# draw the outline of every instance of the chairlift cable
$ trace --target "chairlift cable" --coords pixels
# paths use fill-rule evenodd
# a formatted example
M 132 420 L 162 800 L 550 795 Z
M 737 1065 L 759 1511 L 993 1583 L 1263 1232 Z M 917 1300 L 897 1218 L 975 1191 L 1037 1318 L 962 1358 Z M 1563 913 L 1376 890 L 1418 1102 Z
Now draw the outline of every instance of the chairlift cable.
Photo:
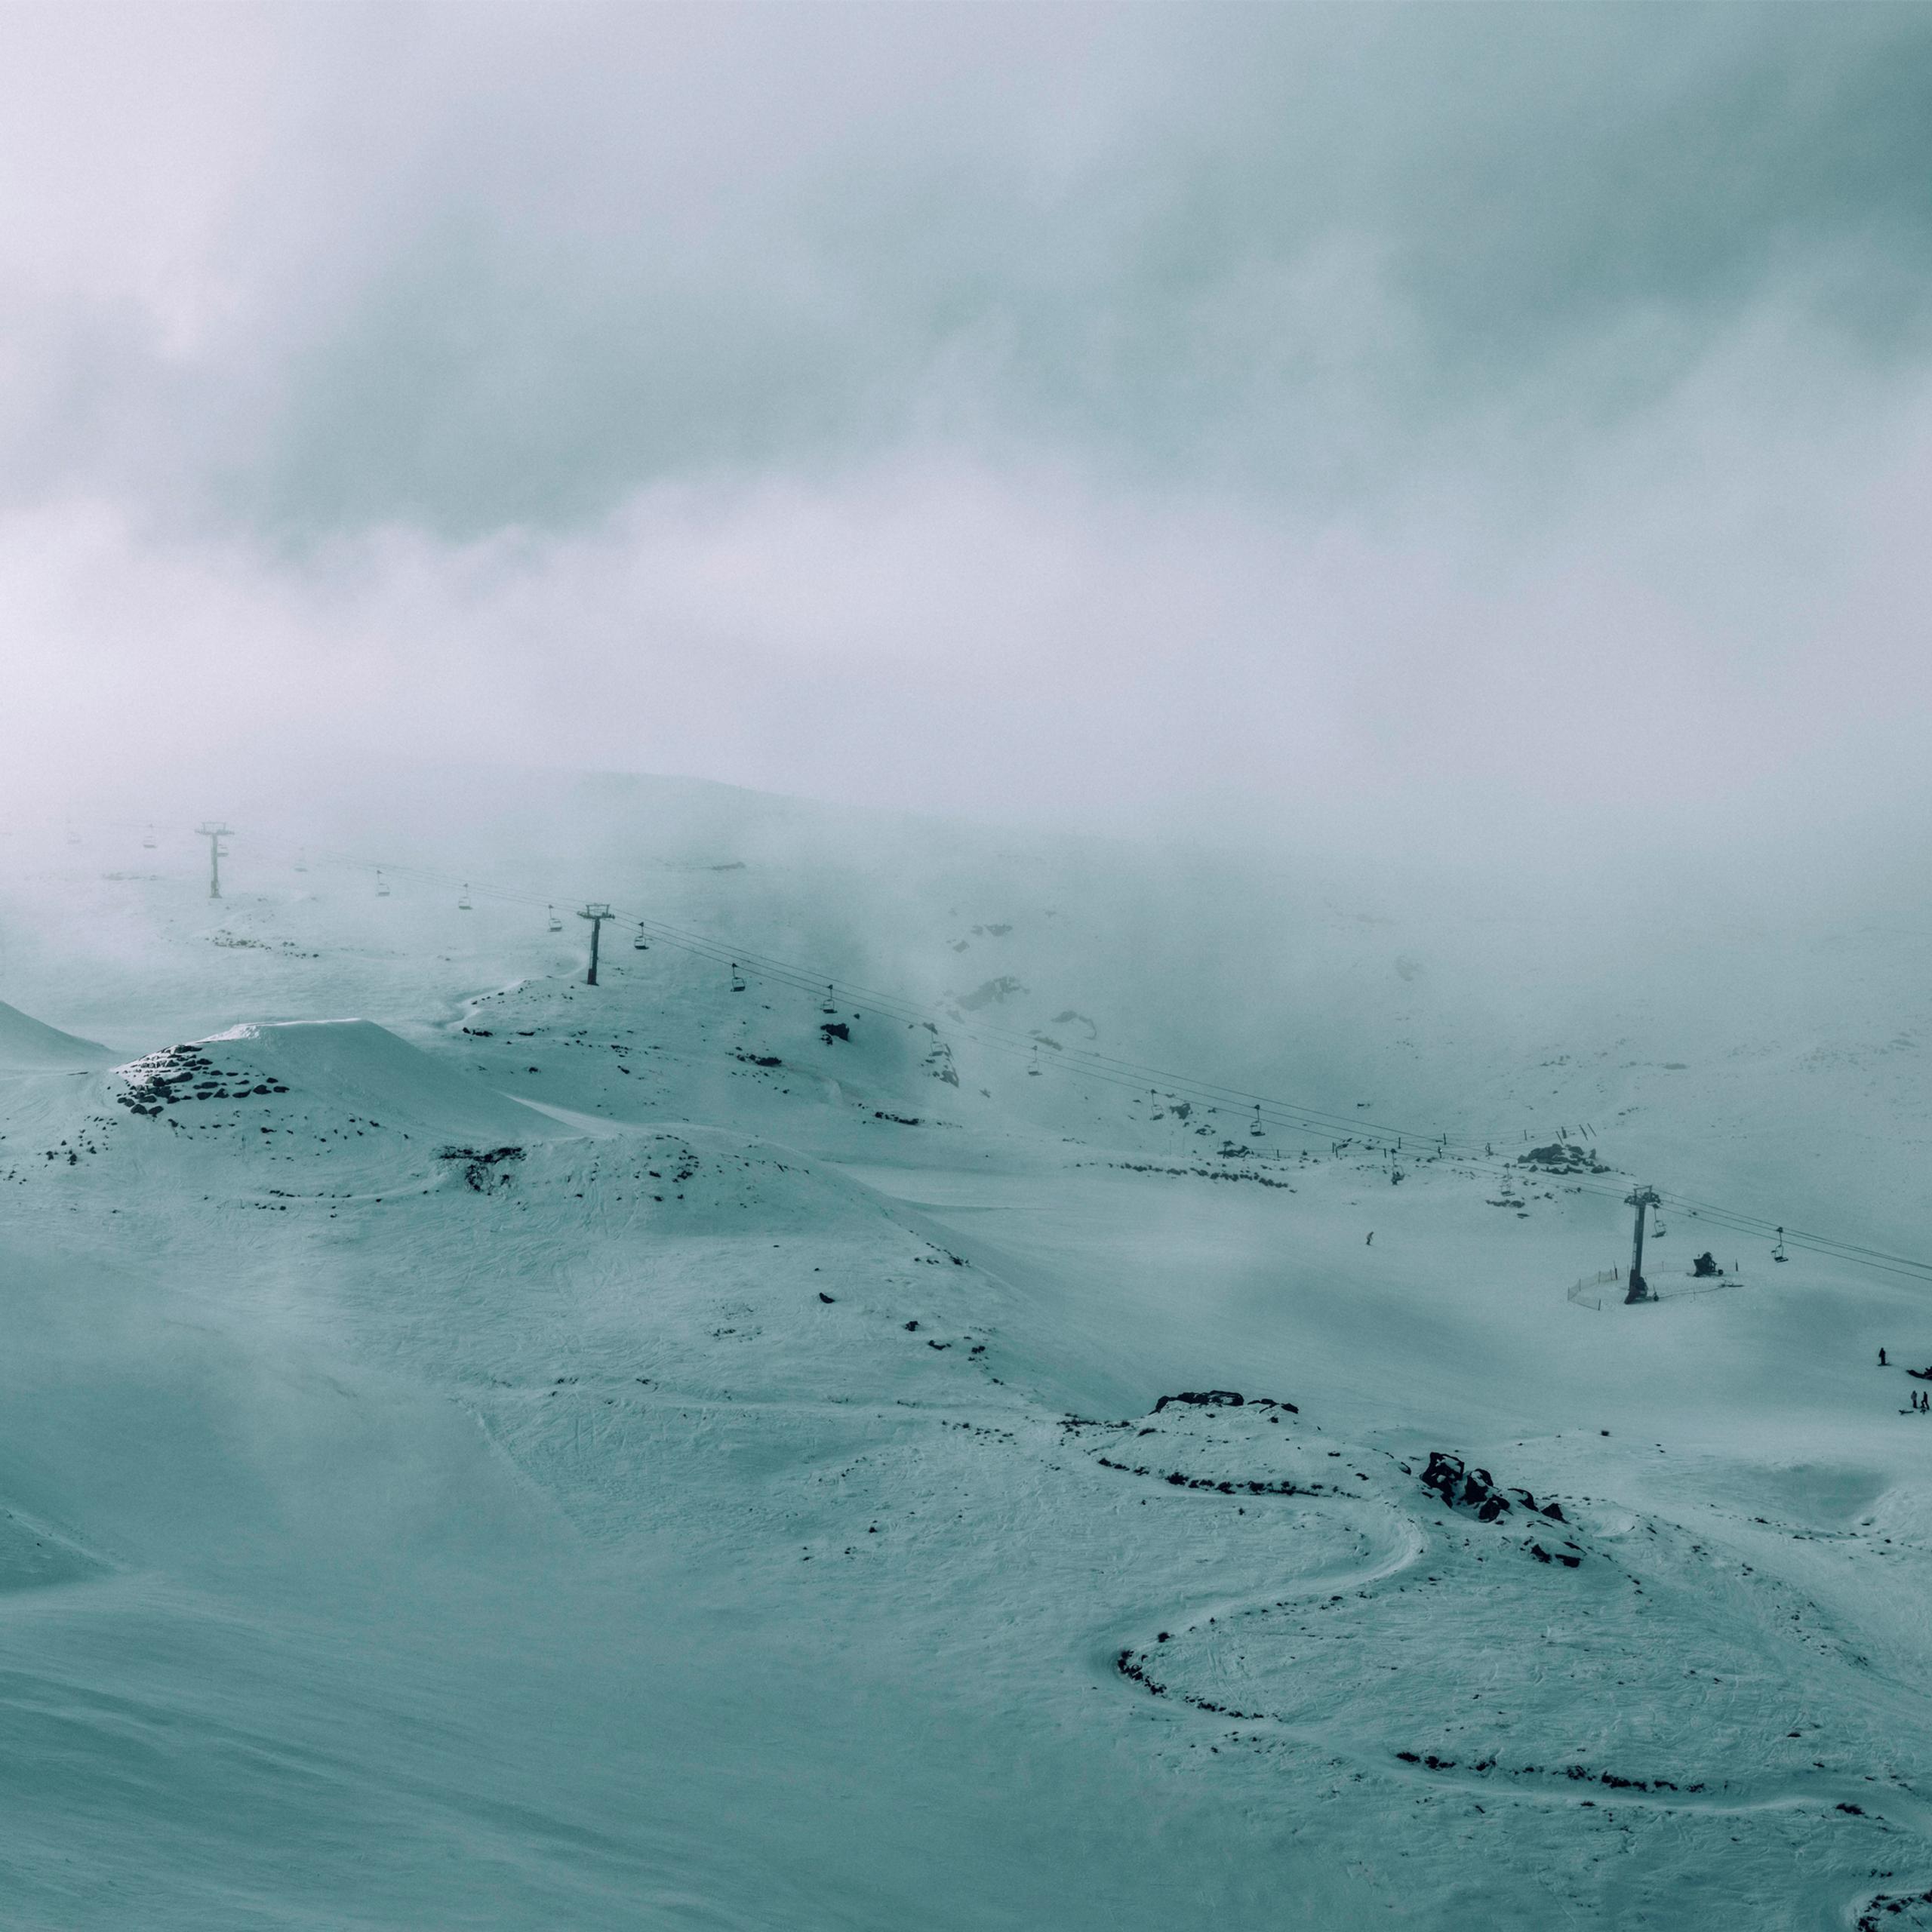
M 1069 1047 L 1058 1065 L 1090 1081 L 1139 1093 L 1149 1077 L 1189 1099 L 1245 1110 L 1312 1141 L 1334 1140 L 1336 1129 L 1346 1128 L 1346 1138 L 1395 1143 L 1405 1137 L 1435 1142 L 1442 1151 L 1491 1177 L 1521 1180 L 1521 1166 L 1487 1155 L 1486 1143 L 1350 1117 L 1183 1075 L 1086 1048 Z M 888 1017 L 931 1024 L 935 1010 L 900 995 L 847 982 L 823 980 L 812 968 L 741 949 L 734 953 L 706 937 L 654 919 L 617 912 L 615 919 L 672 947 L 732 969 L 808 993 L 833 989 Z M 1932 1262 L 1783 1225 L 1785 1245 L 1880 1272 L 1932 1281 Z M 1664 1204 L 1740 1234 L 1769 1237 L 1780 1230 L 1774 1221 L 1660 1189 Z M 309 855 L 337 868 L 414 879 L 441 887 L 464 884 L 456 876 L 428 867 L 376 863 L 352 854 L 309 849 Z M 1037 1057 L 1037 1043 L 997 1023 L 942 1014 L 951 1030 L 996 1051 Z M 534 907 L 547 904 L 535 895 L 500 887 L 463 887 L 464 891 L 505 904 Z M 1613 1188 L 1580 1178 L 1569 1183 L 1574 1192 L 1606 1199 L 1621 1198 Z M 269 838 L 257 841 L 264 853 L 288 849 Z

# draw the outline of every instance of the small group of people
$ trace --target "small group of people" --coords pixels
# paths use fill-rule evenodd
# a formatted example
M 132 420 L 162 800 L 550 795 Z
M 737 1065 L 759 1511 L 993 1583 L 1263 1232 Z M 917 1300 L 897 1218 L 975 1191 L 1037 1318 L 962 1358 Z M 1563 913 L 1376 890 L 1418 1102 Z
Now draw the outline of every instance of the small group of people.
M 1932 1415 L 1932 1392 L 1915 1390 L 1909 1392 L 1909 1412 Z M 1924 1380 L 1932 1381 L 1932 1366 L 1924 1371 L 1907 1371 L 1907 1374 Z M 1878 1352 L 1878 1364 L 1881 1369 L 1890 1366 L 1887 1350 L 1881 1346 Z

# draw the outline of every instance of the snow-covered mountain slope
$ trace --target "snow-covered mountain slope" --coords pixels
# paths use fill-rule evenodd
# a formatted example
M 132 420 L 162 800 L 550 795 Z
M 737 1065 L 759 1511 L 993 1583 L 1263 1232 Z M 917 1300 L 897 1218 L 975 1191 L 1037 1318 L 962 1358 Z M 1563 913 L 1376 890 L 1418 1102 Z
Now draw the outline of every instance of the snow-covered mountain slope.
M 1079 943 L 983 913 L 935 941 L 1006 964 L 1024 993 L 952 984 L 921 1018 L 621 935 L 587 988 L 577 941 L 535 912 L 314 868 L 211 908 L 188 867 L 87 888 L 122 897 L 108 989 L 45 1008 L 116 1041 L 122 1065 L 0 1081 L 0 1243 L 11 1345 L 0 1361 L 0 1787 L 11 1821 L 10 1911 L 31 1925 L 1137 1926 L 1251 1924 L 1921 1923 L 1932 1869 L 1925 1595 L 1932 1560 L 1932 1421 L 1911 1405 L 1932 1333 L 1917 1284 L 1675 1219 L 1651 1247 L 1657 1304 L 1589 1306 L 1564 1289 L 1624 1257 L 1628 1184 L 1662 1154 L 1780 1192 L 1808 1149 L 1857 1229 L 1918 1229 L 1913 1198 L 1864 1201 L 1875 1144 L 1913 1145 L 1915 1091 L 1810 1046 L 1811 1116 L 1746 1124 L 1777 1089 L 1712 1021 L 1698 1049 L 1607 1011 L 1543 1069 L 1438 992 L 1444 954 L 1374 991 L 1351 921 L 1307 989 L 1349 983 L 1321 1014 L 1271 1007 L 1217 1023 L 1330 1037 L 1319 1060 L 1367 1069 L 1338 1104 L 1399 1120 L 1459 1081 L 1497 1122 L 1494 1158 L 1281 1133 L 1232 1100 L 1193 1100 L 974 1031 L 992 1011 L 1130 1050 L 1185 1038 Z M 726 902 L 743 876 L 659 870 L 762 955 L 801 945 L 783 892 Z M 69 901 L 15 877 L 0 892 L 22 1001 L 61 990 L 44 967 Z M 1903 977 L 1875 974 L 1863 1027 L 1912 1031 Z M 1525 1159 L 1533 1099 L 1585 1153 Z M 1694 1294 L 1690 1256 L 1712 1244 L 1742 1272 Z M 912 923 L 847 941 L 920 962 Z M 1794 974 L 1775 1023 L 1808 1010 Z
M 83 1072 L 107 1065 L 113 1056 L 105 1048 L 46 1025 L 0 1001 L 0 1072 Z
M 443 1143 L 528 1136 L 535 1125 L 525 1110 L 366 1020 L 241 1025 L 208 1039 L 162 1049 L 114 1070 L 119 1088 L 111 1097 L 135 1118 L 160 1121 L 174 1131 L 236 1137 L 247 1150 L 291 1163 L 301 1157 L 290 1143 L 384 1137 Z M 285 1137 L 272 1148 L 249 1138 L 250 1130 L 258 1137 Z

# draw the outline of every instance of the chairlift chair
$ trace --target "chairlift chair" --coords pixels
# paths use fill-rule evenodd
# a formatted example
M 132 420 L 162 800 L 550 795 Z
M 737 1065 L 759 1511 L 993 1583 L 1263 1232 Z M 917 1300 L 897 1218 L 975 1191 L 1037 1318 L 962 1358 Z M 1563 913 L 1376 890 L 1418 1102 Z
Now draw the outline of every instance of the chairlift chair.
M 641 951 L 648 949 L 648 941 L 644 929 L 640 926 L 635 937 L 632 943 L 634 950 Z
M 746 989 L 746 984 L 735 963 L 732 962 L 731 965 L 731 990 L 734 992 L 742 992 Z
M 829 1016 L 835 1014 L 836 1009 L 834 997 L 835 987 L 833 983 L 827 983 L 826 995 L 820 1008 L 821 1012 Z
M 466 911 L 473 909 L 466 883 L 463 886 L 457 903 L 457 909 Z
M 562 921 L 555 912 L 554 905 L 546 907 L 548 921 L 548 930 L 552 933 L 561 931 L 564 928 Z
M 376 896 L 381 897 L 391 896 L 391 891 L 379 870 L 377 874 Z
M 146 830 L 142 843 L 143 849 L 150 850 L 156 849 L 158 842 L 153 826 L 150 824 Z
M 292 869 L 299 873 L 306 873 L 308 869 L 306 862 L 306 848 L 299 848 L 297 857 Z

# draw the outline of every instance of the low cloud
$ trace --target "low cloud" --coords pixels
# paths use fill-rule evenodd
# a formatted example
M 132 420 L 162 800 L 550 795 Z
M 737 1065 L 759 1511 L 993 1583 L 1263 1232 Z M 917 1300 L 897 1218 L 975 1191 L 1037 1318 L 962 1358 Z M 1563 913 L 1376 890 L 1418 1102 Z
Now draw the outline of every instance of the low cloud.
M 0 291 L 14 346 L 0 379 L 0 592 L 9 616 L 1 749 L 14 801 L 274 734 L 428 755 L 679 771 L 852 800 L 1109 826 L 1246 830 L 1475 857 L 1506 838 L 1542 863 L 1614 844 L 1659 852 L 1845 835 L 1921 802 L 1921 516 L 1929 438 L 1923 310 L 1932 221 L 1913 196 L 1932 139 L 1903 85 L 1932 29 L 1906 12 L 958 10 L 809 8 L 13 11 L 6 158 L 40 188 L 0 225 Z

